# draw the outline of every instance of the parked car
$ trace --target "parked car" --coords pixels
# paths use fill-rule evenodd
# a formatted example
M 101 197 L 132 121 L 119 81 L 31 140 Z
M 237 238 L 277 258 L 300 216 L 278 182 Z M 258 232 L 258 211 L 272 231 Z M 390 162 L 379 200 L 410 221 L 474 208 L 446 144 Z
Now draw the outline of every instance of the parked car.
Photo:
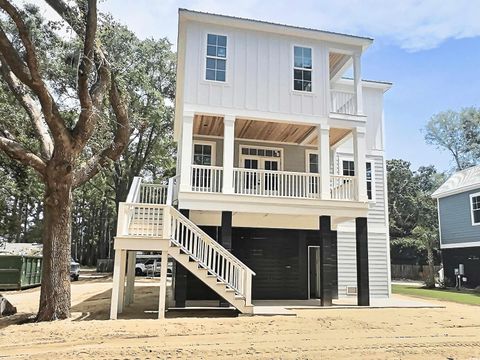
M 71 259 L 70 270 L 70 274 L 71 280 L 76 281 L 80 280 L 79 279 L 80 271 L 80 264 L 73 259 Z
M 161 260 L 154 258 L 150 258 L 148 259 L 139 259 L 136 264 L 135 269 L 135 275 L 138 276 L 147 275 L 160 276 L 160 268 Z M 169 263 L 167 270 L 167 276 L 170 277 L 172 276 L 172 269 Z

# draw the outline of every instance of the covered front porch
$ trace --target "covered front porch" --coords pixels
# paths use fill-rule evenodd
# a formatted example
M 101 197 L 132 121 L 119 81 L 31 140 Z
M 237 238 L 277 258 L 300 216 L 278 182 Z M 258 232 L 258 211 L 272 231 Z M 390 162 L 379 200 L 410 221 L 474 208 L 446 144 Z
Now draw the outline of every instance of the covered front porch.
M 365 127 L 355 126 L 348 122 L 341 124 L 306 124 L 245 119 L 226 115 L 220 116 L 192 114 L 185 116 L 181 143 L 179 144 L 180 192 L 211 193 L 247 196 L 256 196 L 301 199 L 331 200 L 355 202 L 363 202 L 367 201 L 366 184 L 366 180 L 365 155 Z M 348 141 L 352 144 L 352 155 L 347 169 L 336 161 L 337 148 Z

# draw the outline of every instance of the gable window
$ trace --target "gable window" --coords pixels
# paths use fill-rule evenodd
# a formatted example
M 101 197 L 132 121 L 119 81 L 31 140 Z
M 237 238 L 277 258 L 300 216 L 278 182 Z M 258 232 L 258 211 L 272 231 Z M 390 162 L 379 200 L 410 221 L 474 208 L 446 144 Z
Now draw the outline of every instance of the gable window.
M 373 172 L 372 163 L 370 162 L 366 162 L 366 182 L 367 196 L 369 200 L 373 200 Z M 354 161 L 347 160 L 343 160 L 342 165 L 343 175 L 346 176 L 355 176 L 355 174 Z
M 209 80 L 225 82 L 226 80 L 226 69 L 227 47 L 227 37 L 223 35 L 207 34 L 207 44 L 206 67 L 206 80 Z
M 478 193 L 470 195 L 471 207 L 471 211 L 472 225 L 480 225 L 480 193 Z
M 312 90 L 312 49 L 305 47 L 294 46 L 294 63 L 293 72 L 294 90 L 300 91 L 311 92 Z

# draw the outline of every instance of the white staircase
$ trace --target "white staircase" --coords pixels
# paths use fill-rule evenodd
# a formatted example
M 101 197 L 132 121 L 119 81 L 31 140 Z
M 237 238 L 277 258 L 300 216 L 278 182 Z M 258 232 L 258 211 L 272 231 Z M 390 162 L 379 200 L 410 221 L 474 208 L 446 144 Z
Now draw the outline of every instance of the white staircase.
M 152 184 L 145 185 L 141 183 L 141 178 L 135 178 L 127 202 L 120 204 L 117 238 L 139 239 L 164 242 L 168 242 L 168 254 L 224 299 L 241 312 L 249 314 L 253 313 L 253 307 L 251 303 L 251 295 L 252 277 L 256 274 L 232 254 L 204 232 L 195 224 L 184 216 L 171 205 L 174 195 L 174 181 L 170 181 L 168 193 L 165 197 L 167 186 L 156 185 L 157 189 L 153 189 Z M 160 201 L 168 204 L 156 203 Z

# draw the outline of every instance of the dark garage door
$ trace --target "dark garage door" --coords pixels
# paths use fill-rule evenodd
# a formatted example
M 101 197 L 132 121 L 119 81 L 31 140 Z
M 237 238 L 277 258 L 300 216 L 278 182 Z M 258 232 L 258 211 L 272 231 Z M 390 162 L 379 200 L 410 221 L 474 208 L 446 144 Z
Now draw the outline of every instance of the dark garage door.
M 252 299 L 305 299 L 307 291 L 306 268 L 300 269 L 299 249 L 305 247 L 303 263 L 307 263 L 305 243 L 301 248 L 299 244 L 299 232 L 294 230 L 258 229 L 233 228 L 233 247 L 235 255 L 254 271 L 256 275 L 253 279 Z

